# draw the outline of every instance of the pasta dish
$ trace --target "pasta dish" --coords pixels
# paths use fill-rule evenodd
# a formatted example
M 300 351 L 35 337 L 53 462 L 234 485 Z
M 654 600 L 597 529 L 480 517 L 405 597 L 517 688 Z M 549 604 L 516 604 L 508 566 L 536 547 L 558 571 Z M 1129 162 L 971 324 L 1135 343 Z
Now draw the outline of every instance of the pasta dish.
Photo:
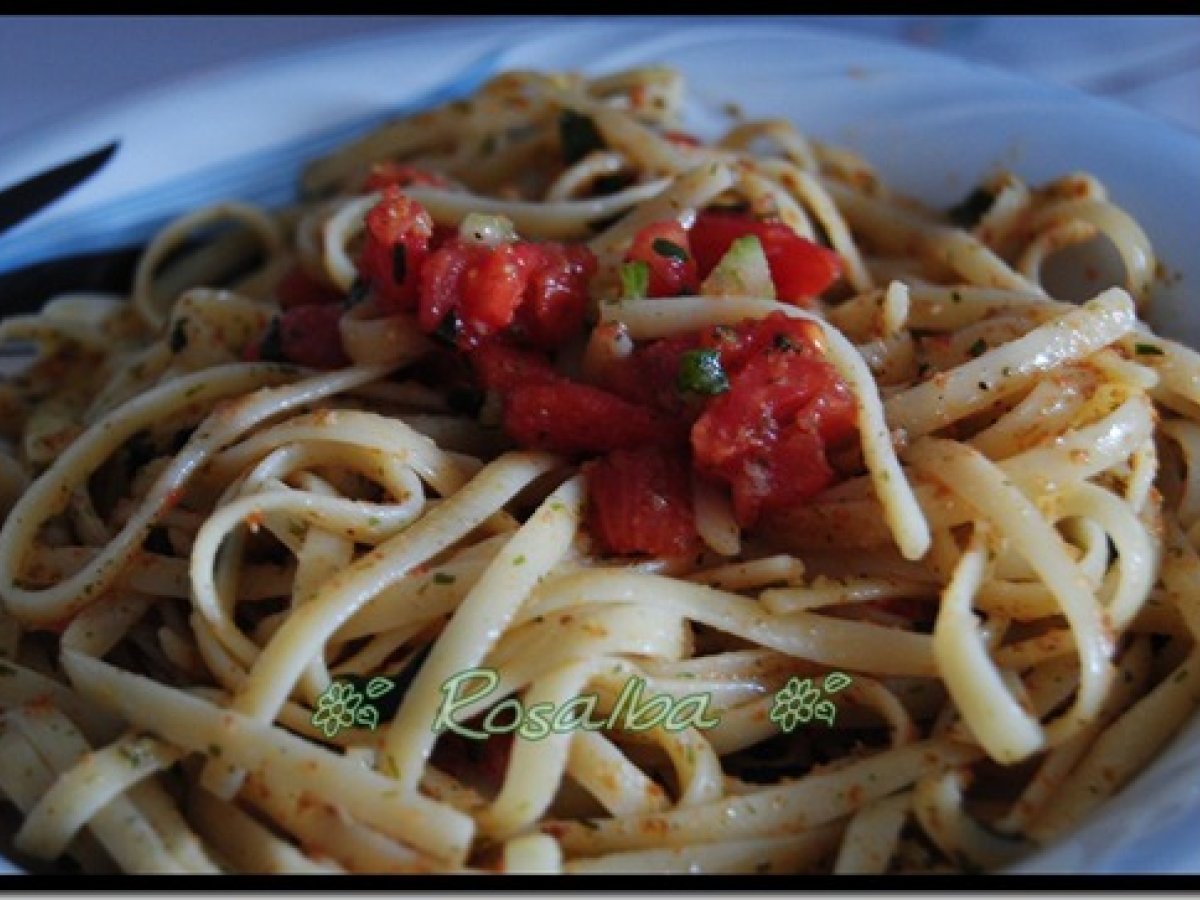
M 1200 690 L 1200 357 L 1142 320 L 1160 267 L 1147 235 L 1098 179 L 1078 171 L 1039 185 L 997 170 L 950 210 L 895 193 L 856 153 L 804 136 L 791 121 L 733 119 L 712 141 L 682 130 L 683 82 L 675 70 L 650 66 L 601 76 L 510 71 L 461 100 L 392 122 L 308 165 L 296 203 L 273 211 L 230 200 L 168 224 L 146 246 L 128 295 L 68 294 L 0 325 L 0 341 L 36 345 L 37 357 L 0 387 L 0 784 L 17 864 L 84 872 L 888 873 L 998 870 L 1073 830 L 1149 763 L 1193 713 Z

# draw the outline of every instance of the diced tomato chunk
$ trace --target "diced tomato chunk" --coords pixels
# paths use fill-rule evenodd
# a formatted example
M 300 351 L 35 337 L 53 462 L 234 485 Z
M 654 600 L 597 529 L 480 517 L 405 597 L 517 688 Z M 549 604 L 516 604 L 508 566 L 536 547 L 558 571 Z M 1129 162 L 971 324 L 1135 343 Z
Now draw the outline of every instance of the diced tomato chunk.
M 603 550 L 617 554 L 649 554 L 659 556 L 677 556 L 694 551 L 699 545 L 694 520 L 687 458 L 675 449 L 659 447 L 641 447 L 618 450 L 585 465 L 589 494 L 589 524 Z
M 548 243 L 516 242 L 490 247 L 453 238 L 437 249 L 422 269 L 418 322 L 423 331 L 432 332 L 444 327 L 449 315 L 458 318 L 455 336 L 460 347 L 469 350 L 491 336 L 514 326 L 532 344 L 552 350 L 583 329 L 586 310 L 588 281 L 596 269 L 595 257 L 586 247 Z
M 582 330 L 586 318 L 588 283 L 597 270 L 597 259 L 586 246 L 544 243 L 536 245 L 540 258 L 531 275 L 523 302 L 518 312 L 517 322 L 525 337 L 537 347 L 557 348 Z
M 347 365 L 349 361 L 341 341 L 339 323 L 342 312 L 340 306 L 316 305 L 296 307 L 285 312 L 280 320 L 280 340 L 284 355 L 288 359 L 299 364 L 321 369 L 334 369 Z
M 627 358 L 611 360 L 601 375 L 603 387 L 630 401 L 657 409 L 672 415 L 685 413 L 686 405 L 677 387 L 678 373 L 681 358 L 684 353 L 701 345 L 701 336 L 694 332 L 656 340 L 635 348 Z
M 692 428 L 691 441 L 698 470 L 728 483 L 732 490 L 736 518 L 744 527 L 753 524 L 762 512 L 782 508 L 807 500 L 837 479 L 827 458 L 826 447 L 847 441 L 855 432 L 856 413 L 852 395 L 830 363 L 798 348 L 772 347 L 748 360 L 731 378 L 731 390 L 714 397 Z
M 390 161 L 374 163 L 363 187 L 363 191 L 370 192 L 383 189 L 389 186 L 404 187 L 411 185 L 426 185 L 436 187 L 446 187 L 449 183 L 442 175 L 409 165 Z
M 449 731 L 439 738 L 431 758 L 433 763 L 468 786 L 494 792 L 502 786 L 511 755 L 513 744 L 513 733 L 489 734 L 486 739 L 480 740 Z M 473 717 L 461 723 L 464 728 L 476 731 L 481 730 L 487 713 Z
M 555 371 L 550 361 L 537 352 L 524 350 L 501 340 L 485 341 L 470 354 L 470 359 L 484 388 L 506 394 L 522 386 L 553 384 L 566 380 Z
M 499 244 L 493 248 L 474 246 L 469 250 L 473 259 L 464 273 L 460 282 L 459 312 L 463 337 L 469 346 L 488 336 L 508 327 L 514 320 L 535 269 L 542 259 L 535 245 L 527 243 Z M 461 248 L 446 247 L 437 252 L 461 252 Z
M 841 257 L 831 250 L 799 236 L 783 222 L 760 221 L 748 215 L 719 212 L 705 212 L 698 215 L 689 235 L 701 279 L 706 277 L 725 254 L 734 240 L 747 235 L 757 236 L 762 245 L 779 300 L 794 303 L 804 303 L 824 292 L 842 273 Z
M 394 184 L 384 189 L 382 199 L 367 214 L 365 220 L 366 236 L 358 267 L 361 275 L 373 288 L 378 299 L 385 310 L 400 311 L 412 309 L 417 303 L 419 276 L 429 252 L 434 229 L 431 217 L 421 205 L 407 197 Z
M 312 276 L 298 263 L 288 270 L 280 280 L 275 289 L 276 299 L 283 309 L 301 306 L 334 304 L 342 301 L 344 295 L 337 288 L 322 282 Z
M 637 405 L 601 389 L 564 379 L 558 383 L 518 386 L 505 397 L 503 421 L 506 433 L 522 447 L 547 450 L 572 455 L 603 453 L 615 449 L 676 442 L 681 438 L 677 428 L 650 409 Z
M 652 297 L 670 297 L 697 292 L 699 285 L 696 260 L 692 254 L 687 231 L 676 220 L 665 220 L 647 225 L 637 232 L 625 257 L 627 261 L 644 262 L 649 268 L 648 295 Z

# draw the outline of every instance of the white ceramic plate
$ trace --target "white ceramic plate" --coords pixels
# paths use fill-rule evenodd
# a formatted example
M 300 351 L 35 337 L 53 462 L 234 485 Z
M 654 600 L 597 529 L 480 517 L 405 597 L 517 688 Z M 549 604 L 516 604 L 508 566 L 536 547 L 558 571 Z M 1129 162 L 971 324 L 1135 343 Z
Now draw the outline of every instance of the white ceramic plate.
M 1034 182 L 1078 169 L 1095 173 L 1146 229 L 1166 266 L 1182 277 L 1159 289 L 1151 319 L 1164 333 L 1200 344 L 1200 252 L 1200 137 L 1117 105 L 986 68 L 898 47 L 806 29 L 796 20 L 649 20 L 444 22 L 285 56 L 169 85 L 0 147 L 0 186 L 119 137 L 122 149 L 100 174 L 60 202 L 0 239 L 0 272 L 63 253 L 102 249 L 142 239 L 166 219 L 207 202 L 234 197 L 268 204 L 288 200 L 302 162 L 395 113 L 410 111 L 468 91 L 506 67 L 580 68 L 593 74 L 652 61 L 675 65 L 688 76 L 692 130 L 712 135 L 726 121 L 721 105 L 734 101 L 750 116 L 787 116 L 808 134 L 855 148 L 875 165 L 891 185 L 936 204 L 953 203 L 988 171 L 1003 165 Z M 1200 721 L 1194 721 L 1160 758 L 1073 837 L 1015 866 L 1018 872 L 1199 872 L 1200 859 Z

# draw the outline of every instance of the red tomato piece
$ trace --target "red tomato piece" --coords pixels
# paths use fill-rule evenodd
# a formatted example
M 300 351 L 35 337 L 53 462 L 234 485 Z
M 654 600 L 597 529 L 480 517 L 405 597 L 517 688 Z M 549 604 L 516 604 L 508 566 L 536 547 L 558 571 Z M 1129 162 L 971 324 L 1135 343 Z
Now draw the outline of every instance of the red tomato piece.
M 484 388 L 506 394 L 522 386 L 553 384 L 566 380 L 557 373 L 548 359 L 536 353 L 523 350 L 500 340 L 485 341 L 469 355 Z
M 694 551 L 699 544 L 694 522 L 688 464 L 685 457 L 675 450 L 658 446 L 616 450 L 585 465 L 589 495 L 589 524 L 603 550 L 617 554 L 649 554 L 657 556 L 678 556 Z
M 310 305 L 295 307 L 286 311 L 280 318 L 278 323 L 280 347 L 285 360 L 319 369 L 335 369 L 347 365 L 349 361 L 342 346 L 338 324 L 342 313 L 340 306 L 330 305 Z
M 736 374 L 752 359 L 772 351 L 794 351 L 823 359 L 820 327 L 812 322 L 790 317 L 781 312 L 773 312 L 759 320 L 746 320 L 736 326 L 715 327 L 705 330 L 701 337 L 701 345 L 719 351 L 722 365 L 728 375 Z
M 595 257 L 586 247 L 548 243 L 516 242 L 490 247 L 453 238 L 437 249 L 422 269 L 418 320 L 421 328 L 429 333 L 439 329 L 452 312 L 458 317 L 457 342 L 462 349 L 472 349 L 487 338 L 511 327 L 537 346 L 553 349 L 584 328 L 588 282 L 597 267 Z
M 276 299 L 284 310 L 299 306 L 333 304 L 341 302 L 344 295 L 336 288 L 322 282 L 309 275 L 303 267 L 298 264 L 288 270 L 280 280 L 275 289 Z
M 636 233 L 625 257 L 626 261 L 638 261 L 646 263 L 649 269 L 648 295 L 652 297 L 668 297 L 697 292 L 699 285 L 696 260 L 693 256 L 687 231 L 675 220 L 666 220 L 647 225 Z
M 362 188 L 366 192 L 381 190 L 389 186 L 404 187 L 411 185 L 426 185 L 436 187 L 445 187 L 450 184 L 443 176 L 410 165 L 389 161 L 374 163 Z
M 430 761 L 465 784 L 490 791 L 496 791 L 501 787 L 507 770 L 513 744 L 513 734 L 491 734 L 485 739 L 479 740 L 452 732 L 446 732 L 438 740 Z M 462 722 L 463 727 L 475 731 L 481 731 L 486 714 L 480 714 Z M 502 721 L 507 724 L 506 716 Z
M 569 455 L 604 453 L 615 449 L 677 442 L 680 438 L 678 429 L 648 408 L 637 405 L 601 389 L 564 379 L 557 383 L 523 385 L 514 389 L 505 397 L 503 421 L 506 433 L 523 448 L 548 450 Z
M 358 267 L 360 274 L 373 288 L 384 310 L 399 311 L 412 309 L 417 302 L 419 277 L 429 251 L 434 229 L 431 217 L 421 205 L 402 194 L 395 185 L 385 188 L 382 199 L 367 213 L 365 221 L 365 240 Z
M 855 433 L 855 409 L 852 395 L 829 362 L 797 350 L 773 349 L 750 359 L 731 379 L 731 389 L 713 399 L 692 428 L 691 439 L 697 468 L 704 473 L 727 482 L 732 489 L 736 518 L 745 527 L 753 524 L 762 512 L 782 508 L 807 500 L 837 479 L 826 455 L 826 447 L 846 440 Z
M 513 243 L 484 249 L 482 254 L 474 253 L 475 259 L 466 270 L 460 283 L 460 300 L 459 311 L 462 327 L 459 345 L 472 346 L 481 339 L 497 332 L 512 324 L 522 303 L 531 278 L 541 259 L 538 247 L 528 243 Z M 448 246 L 437 252 L 452 252 Z
M 840 256 L 831 250 L 799 236 L 785 223 L 761 221 L 747 215 L 718 212 L 706 212 L 698 215 L 690 233 L 691 244 L 701 278 L 706 277 L 721 259 L 735 239 L 748 235 L 757 235 L 762 245 L 778 297 L 783 301 L 802 304 L 821 294 L 841 275 L 842 265 Z
M 588 283 L 597 270 L 597 259 L 586 246 L 546 243 L 536 245 L 540 259 L 530 278 L 517 320 L 526 338 L 536 346 L 552 349 L 560 346 L 583 329 L 587 312 Z
M 604 386 L 620 396 L 638 404 L 655 408 L 673 416 L 686 414 L 690 408 L 677 386 L 681 357 L 686 352 L 702 345 L 702 334 L 690 333 L 663 338 L 638 347 L 627 358 L 613 362 L 604 373 Z

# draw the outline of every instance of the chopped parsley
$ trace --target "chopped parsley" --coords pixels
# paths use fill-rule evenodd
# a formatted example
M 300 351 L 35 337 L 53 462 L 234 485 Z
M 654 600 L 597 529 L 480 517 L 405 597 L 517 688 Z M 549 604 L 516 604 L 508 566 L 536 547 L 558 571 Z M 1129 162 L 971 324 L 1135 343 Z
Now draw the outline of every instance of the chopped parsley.
M 654 252 L 661 257 L 674 259 L 683 262 L 687 262 L 690 258 L 687 250 L 683 247 L 665 238 L 656 238 L 652 243 L 651 247 Z
M 1151 344 L 1137 343 L 1135 346 L 1136 353 L 1139 355 L 1149 355 L 1160 356 L 1164 355 L 1164 351 L 1160 347 Z
M 445 585 L 453 584 L 456 580 L 455 575 L 440 571 L 434 574 L 433 580 L 434 584 Z
M 455 345 L 462 328 L 461 322 L 455 311 L 450 311 L 441 321 L 433 333 L 434 337 L 451 346 Z
M 172 353 L 178 353 L 186 347 L 188 342 L 187 327 L 187 321 L 186 317 L 180 317 L 175 323 L 172 329 L 169 340 L 169 346 Z
M 356 278 L 351 285 L 346 297 L 343 302 L 343 308 L 348 311 L 366 300 L 370 292 L 370 286 L 366 281 L 361 278 Z
M 398 284 L 404 283 L 407 274 L 407 246 L 402 242 L 397 242 L 392 249 L 392 279 Z
M 590 117 L 565 108 L 559 117 L 558 128 L 561 148 L 564 161 L 567 165 L 572 165 L 585 157 L 591 152 L 604 149 L 607 145 Z
M 987 342 L 981 338 L 975 341 L 969 348 L 968 352 L 973 357 L 978 357 L 984 353 L 988 348 Z
M 265 334 L 260 342 L 258 358 L 264 362 L 274 362 L 279 363 L 289 361 L 285 358 L 282 342 L 280 318 L 275 315 L 269 323 Z
M 677 388 L 682 392 L 689 392 L 709 396 L 720 394 L 730 389 L 730 383 L 727 375 L 721 365 L 719 352 L 711 349 L 698 349 L 685 352 L 681 357 L 677 377 Z
M 982 187 L 976 187 L 962 200 L 947 210 L 947 216 L 952 223 L 962 228 L 972 228 L 978 223 L 991 207 L 995 200 L 994 194 Z
M 526 563 L 526 556 L 523 554 L 516 556 L 512 561 L 513 566 L 520 566 Z
M 619 271 L 622 288 L 622 299 L 628 299 L 644 298 L 648 295 L 650 271 L 647 263 L 643 261 L 633 261 L 622 264 Z

